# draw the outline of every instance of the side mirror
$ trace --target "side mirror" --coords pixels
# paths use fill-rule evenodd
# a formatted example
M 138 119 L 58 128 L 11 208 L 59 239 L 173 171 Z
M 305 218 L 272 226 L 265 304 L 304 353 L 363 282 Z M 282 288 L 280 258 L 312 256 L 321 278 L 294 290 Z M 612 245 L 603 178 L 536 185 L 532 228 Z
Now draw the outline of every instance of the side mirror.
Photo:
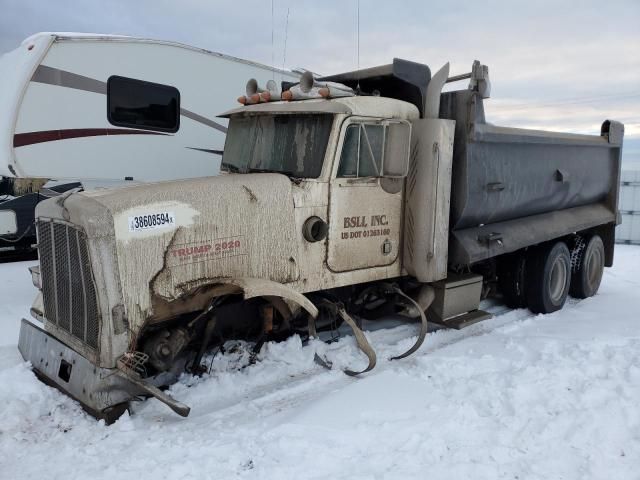
M 411 127 L 409 123 L 389 121 L 385 123 L 384 159 L 382 173 L 382 177 L 402 178 L 408 174 L 409 163 L 411 132 Z

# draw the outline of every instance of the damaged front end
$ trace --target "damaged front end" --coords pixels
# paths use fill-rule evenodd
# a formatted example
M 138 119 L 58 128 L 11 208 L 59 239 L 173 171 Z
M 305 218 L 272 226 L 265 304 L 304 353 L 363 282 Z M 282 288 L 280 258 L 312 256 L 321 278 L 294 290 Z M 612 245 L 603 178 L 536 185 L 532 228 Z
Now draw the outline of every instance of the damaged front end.
M 174 399 L 150 383 L 141 378 L 136 371 L 123 365 L 115 369 L 100 368 L 83 356 L 57 339 L 42 328 L 23 318 L 19 338 L 19 350 L 23 358 L 31 363 L 34 371 L 41 381 L 56 388 L 79 402 L 86 411 L 96 418 L 105 420 L 108 425 L 116 420 L 127 408 L 130 401 L 140 396 L 154 396 L 167 405 L 180 416 L 189 415 L 190 408 Z
M 37 321 L 22 320 L 19 349 L 24 359 L 30 362 L 39 378 L 79 401 L 90 414 L 110 422 L 119 417 L 132 399 L 154 396 L 180 415 L 187 416 L 190 409 L 160 389 L 174 383 L 183 371 L 199 374 L 204 352 L 231 339 L 248 339 L 257 345 L 293 334 L 292 317 L 299 312 L 302 322 L 317 315 L 317 309 L 306 297 L 284 284 L 298 278 L 297 251 L 293 246 L 293 205 L 290 181 L 281 175 L 260 175 L 212 178 L 127 189 L 65 195 L 39 204 L 36 223 L 40 266 L 32 271 L 35 285 L 41 291 L 31 311 Z M 145 212 L 169 212 L 158 219 L 172 222 L 167 228 L 135 228 L 130 218 L 152 218 Z M 221 203 L 212 208 L 210 191 L 215 191 L 223 198 L 237 198 L 235 203 Z M 257 234 L 264 224 L 275 225 L 273 238 Z
M 20 332 L 19 349 L 24 359 L 30 362 L 35 373 L 44 383 L 57 388 L 80 403 L 86 411 L 97 418 L 112 424 L 127 408 L 130 401 L 143 397 L 155 397 L 181 416 L 188 416 L 190 408 L 163 391 L 162 388 L 174 383 L 182 372 L 202 373 L 201 362 L 206 351 L 223 345 L 227 340 L 240 339 L 253 341 L 255 354 L 266 341 L 282 339 L 294 333 L 293 316 L 290 305 L 298 305 L 304 319 L 317 317 L 319 311 L 307 298 L 277 283 L 255 279 L 240 279 L 226 281 L 206 290 L 209 296 L 214 295 L 206 308 L 198 313 L 178 316 L 170 321 L 147 327 L 138 337 L 138 345 L 118 358 L 115 368 L 98 367 L 96 357 L 84 348 L 79 348 L 80 353 L 34 323 L 23 318 Z M 46 328 L 63 338 L 65 333 L 45 319 Z
M 102 323 L 99 297 L 91 263 L 87 236 L 82 229 L 62 219 L 40 217 L 37 224 L 40 259 L 40 267 L 31 269 L 34 286 L 41 290 L 31 310 L 33 316 L 43 323 L 42 327 L 25 319 L 22 320 L 18 348 L 24 359 L 30 362 L 36 375 L 45 383 L 55 387 L 80 402 L 84 409 L 97 418 L 105 419 L 108 424 L 118 418 L 127 407 L 129 401 L 139 396 L 153 395 L 168 405 L 177 413 L 184 416 L 188 415 L 189 408 L 172 399 L 149 382 L 142 379 L 136 370 L 137 366 L 130 356 L 124 355 L 112 367 L 100 357 L 101 352 L 108 354 L 113 347 L 101 349 L 101 334 L 112 330 Z

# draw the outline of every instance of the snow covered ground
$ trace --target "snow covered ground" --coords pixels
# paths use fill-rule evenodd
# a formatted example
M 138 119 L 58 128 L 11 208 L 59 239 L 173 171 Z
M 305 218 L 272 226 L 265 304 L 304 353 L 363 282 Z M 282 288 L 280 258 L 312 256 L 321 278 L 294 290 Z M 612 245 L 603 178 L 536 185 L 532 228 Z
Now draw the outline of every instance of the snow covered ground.
M 337 371 L 326 371 L 312 363 L 315 350 L 322 351 L 339 366 L 364 364 L 351 337 L 330 345 L 316 343 L 303 349 L 298 338 L 268 346 L 257 364 L 238 372 L 234 355 L 213 358 L 213 373 L 202 378 L 186 377 L 171 389 L 172 394 L 192 407 L 191 415 L 183 420 L 154 399 L 135 405 L 133 416 L 125 415 L 110 428 L 86 415 L 74 401 L 37 381 L 16 350 L 20 316 L 27 316 L 33 293 L 26 263 L 0 264 L 0 479 L 147 479 L 255 478 L 260 479 L 525 479 L 640 479 L 640 247 L 617 246 L 616 267 L 607 270 L 599 295 L 581 302 L 570 300 L 562 312 L 538 317 L 525 310 L 514 310 L 461 331 L 440 330 L 430 334 L 420 352 L 405 360 L 390 362 L 385 359 L 409 346 L 415 325 L 375 331 L 368 335 L 379 354 L 378 368 L 361 378 L 350 378 Z

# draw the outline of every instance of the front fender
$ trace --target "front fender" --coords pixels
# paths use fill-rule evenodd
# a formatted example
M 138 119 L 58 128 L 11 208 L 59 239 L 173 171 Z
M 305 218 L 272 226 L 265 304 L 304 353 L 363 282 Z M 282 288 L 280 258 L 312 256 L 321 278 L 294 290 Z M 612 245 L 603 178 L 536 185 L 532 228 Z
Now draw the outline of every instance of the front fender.
M 314 304 L 305 296 L 293 289 L 283 284 L 269 280 L 254 278 L 239 278 L 237 279 L 225 279 L 220 281 L 220 283 L 233 285 L 239 287 L 243 292 L 245 299 L 257 297 L 266 297 L 271 296 L 280 297 L 296 304 L 305 310 L 315 319 L 318 314 L 318 310 Z

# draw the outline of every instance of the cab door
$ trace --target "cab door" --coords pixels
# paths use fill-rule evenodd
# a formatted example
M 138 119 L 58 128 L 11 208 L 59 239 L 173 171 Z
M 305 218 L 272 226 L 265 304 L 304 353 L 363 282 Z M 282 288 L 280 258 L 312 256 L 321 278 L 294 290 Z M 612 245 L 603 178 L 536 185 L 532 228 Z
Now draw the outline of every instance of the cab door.
M 365 119 L 349 121 L 344 127 L 338 155 L 338 165 L 331 180 L 329 206 L 329 230 L 327 252 L 327 265 L 333 272 L 341 272 L 390 265 L 398 259 L 400 248 L 403 205 L 404 178 L 407 174 L 410 136 L 410 123 L 402 121 L 373 121 Z

